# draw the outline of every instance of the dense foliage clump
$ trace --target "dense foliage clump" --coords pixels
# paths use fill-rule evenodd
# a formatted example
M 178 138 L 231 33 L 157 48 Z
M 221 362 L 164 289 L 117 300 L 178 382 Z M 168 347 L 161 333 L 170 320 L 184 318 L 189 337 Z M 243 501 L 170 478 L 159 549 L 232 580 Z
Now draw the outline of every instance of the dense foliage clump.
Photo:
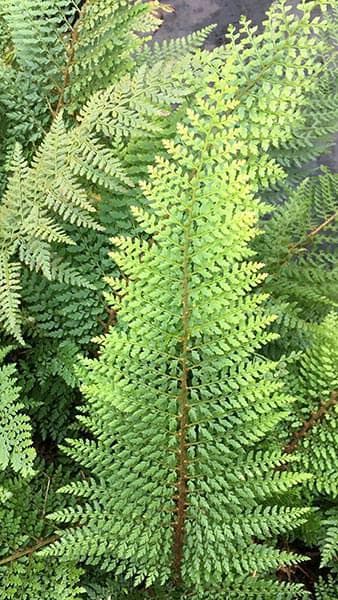
M 212 600 L 333 599 L 337 594 L 338 513 L 337 174 L 317 168 L 316 159 L 329 148 L 337 120 L 337 7 L 334 0 L 302 2 L 296 12 L 283 0 L 273 4 L 260 31 L 244 18 L 237 29 L 230 26 L 225 45 L 210 51 L 201 49 L 212 27 L 161 45 L 150 40 L 169 7 L 156 1 L 4 0 L 0 10 L 0 501 L 0 599 L 143 599 Z M 314 576 L 306 569 L 308 559 L 317 564 Z

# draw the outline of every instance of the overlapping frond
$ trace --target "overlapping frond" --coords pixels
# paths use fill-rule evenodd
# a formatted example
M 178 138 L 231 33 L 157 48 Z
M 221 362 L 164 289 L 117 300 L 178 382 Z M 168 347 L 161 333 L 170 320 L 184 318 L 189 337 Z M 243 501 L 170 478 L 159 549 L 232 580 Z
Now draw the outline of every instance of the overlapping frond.
M 306 332 L 306 322 L 317 321 L 338 307 L 338 274 L 337 247 L 338 223 L 337 219 L 338 201 L 337 188 L 338 178 L 336 174 L 327 171 L 320 175 L 304 180 L 296 190 L 290 191 L 288 200 L 272 212 L 271 218 L 263 223 L 264 233 L 255 243 L 259 256 L 266 265 L 269 275 L 265 285 L 266 290 L 272 295 L 273 302 L 280 307 L 279 327 L 285 344 L 287 338 L 299 345 L 299 337 Z
M 124 74 L 132 69 L 134 64 L 133 54 L 144 45 L 146 40 L 139 34 L 145 34 L 154 30 L 161 22 L 155 13 L 155 9 L 159 7 L 159 2 L 150 2 L 117 0 L 109 3 L 105 0 L 96 0 L 92 2 L 85 2 L 73 34 L 72 46 L 70 50 L 67 68 L 69 72 L 65 97 L 67 108 L 70 113 L 77 111 L 90 97 L 94 92 L 106 88 Z
M 67 443 L 68 457 L 82 464 L 80 480 L 70 482 L 66 471 L 59 480 L 39 465 L 37 483 L 0 476 L 0 599 L 11 596 L 52 600 L 144 598 L 146 585 L 157 600 L 272 600 L 306 599 L 302 585 L 279 582 L 275 575 L 280 566 L 292 569 L 301 557 L 279 548 L 275 540 L 295 529 L 311 528 L 319 540 L 323 564 L 333 566 L 336 552 L 336 355 L 336 177 L 329 173 L 304 182 L 264 228 L 265 207 L 254 196 L 272 200 L 300 178 L 295 170 L 327 148 L 336 120 L 337 101 L 333 1 L 305 2 L 291 15 L 286 1 L 273 3 L 261 33 L 243 18 L 238 31 L 230 28 L 228 45 L 210 52 L 200 51 L 210 27 L 182 40 L 147 45 L 147 34 L 159 25 L 158 2 L 129 1 L 7 0 L 0 7 L 0 191 L 7 189 L 0 202 L 0 324 L 6 336 L 33 344 L 16 353 L 23 402 L 33 417 L 36 446 L 50 461 L 60 461 L 54 444 L 80 432 L 73 421 L 74 407 L 80 401 L 74 369 L 79 349 L 96 350 L 91 338 L 115 325 L 102 345 L 100 359 L 84 361 L 80 370 L 88 406 L 81 411 L 80 424 L 90 435 Z M 21 475 L 32 473 L 29 421 L 22 415 L 13 365 L 0 368 L 0 385 L 4 390 L 0 461 Z M 58 522 L 72 525 L 47 559 L 42 549 L 57 539 L 44 515 L 51 511 Z M 302 507 L 321 498 L 331 506 L 306 525 L 310 512 Z M 63 482 L 62 491 L 74 497 L 66 510 L 53 492 Z M 335 582 L 317 585 L 317 597 L 334 594 Z M 295 436 L 281 452 L 289 425 Z M 87 563 L 82 586 L 77 561 Z M 252 242 L 259 228 L 265 231 L 253 251 Z M 110 236 L 114 236 L 115 252 L 107 256 Z M 273 344 L 280 363 L 269 361 Z M 284 337 L 277 344 L 272 324 Z M 290 415 L 290 389 L 296 402 Z M 319 8 L 319 19 L 313 19 L 313 8 Z M 266 262 L 267 280 L 261 269 Z
M 315 596 L 316 600 L 335 600 L 337 596 L 338 592 L 338 588 L 337 583 L 333 576 L 328 578 L 328 580 L 324 579 L 325 578 L 320 578 L 315 588 Z
M 0 207 L 0 219 L 1 223 L 0 238 L 1 288 L 2 308 L 1 321 L 6 330 L 22 342 L 20 324 L 21 318 L 19 313 L 20 297 L 20 274 L 21 264 L 27 265 L 30 270 L 40 272 L 48 279 L 58 278 L 58 270 L 55 248 L 61 244 L 70 244 L 74 243 L 61 224 L 62 220 L 84 227 L 99 229 L 92 215 L 95 210 L 94 206 L 88 202 L 86 193 L 76 179 L 69 166 L 67 149 L 68 139 L 60 118 L 55 124 L 38 153 L 31 167 L 27 165 L 18 147 L 13 160 L 13 173 L 9 180 L 6 192 Z M 84 283 L 71 269 L 68 273 L 69 280 L 74 284 Z M 61 265 L 60 272 L 61 280 L 68 277 Z
M 76 10 L 76 3 L 65 0 L 23 0 L 19 2 L 12 0 L 4 0 L 2 7 L 3 19 L 7 26 L 8 38 L 8 45 L 2 57 L 1 72 L 3 81 L 1 85 L 0 104 L 4 119 L 3 123 L 5 139 L 5 146 L 11 148 L 15 142 L 21 143 L 29 155 L 49 128 L 55 106 L 62 91 L 67 52 L 71 32 L 70 21 Z
M 33 471 L 33 461 L 35 453 L 32 447 L 31 428 L 28 417 L 22 412 L 23 406 L 20 400 L 20 389 L 17 384 L 17 378 L 15 366 L 11 364 L 5 364 L 4 359 L 10 348 L 2 348 L 0 351 L 0 472 L 9 467 L 15 472 L 23 476 L 31 475 Z
M 202 54 L 198 56 L 184 56 L 167 64 L 162 62 L 151 68 L 139 67 L 133 75 L 126 75 L 118 82 L 104 91 L 98 92 L 80 113 L 77 127 L 69 131 L 63 143 L 69 150 L 68 159 L 71 172 L 80 180 L 94 200 L 97 210 L 96 220 L 104 227 L 105 232 L 68 228 L 76 245 L 63 247 L 59 252 L 64 260 L 94 286 L 92 290 L 75 289 L 67 285 L 40 279 L 38 274 L 24 275 L 23 301 L 32 320 L 32 334 L 62 339 L 66 336 L 80 344 L 88 344 L 92 337 L 101 333 L 107 320 L 107 312 L 102 294 L 106 286 L 103 279 L 111 270 L 111 260 L 108 255 L 110 237 L 122 232 L 130 234 L 140 230 L 130 211 L 131 204 L 144 205 L 145 201 L 137 184 L 138 180 L 147 176 L 147 169 L 157 151 L 163 151 L 162 138 L 174 135 L 176 122 L 205 79 L 207 73 L 215 69 L 215 57 Z M 41 295 L 45 298 L 42 307 L 40 301 Z
M 118 324 L 107 337 L 102 347 L 100 360 L 87 362 L 83 369 L 83 389 L 88 400 L 88 412 L 80 420 L 97 441 L 70 442 L 69 454 L 95 475 L 91 486 L 80 483 L 64 490 L 87 498 L 86 505 L 54 514 L 55 520 L 75 521 L 81 526 L 67 532 L 55 548 L 55 554 L 96 564 L 138 582 L 166 584 L 172 578 L 178 587 L 195 590 L 196 598 L 206 593 L 222 596 L 233 578 L 247 578 L 253 571 L 261 575 L 298 559 L 293 554 L 275 549 L 264 540 L 305 521 L 307 510 L 276 505 L 272 498 L 307 475 L 273 474 L 283 455 L 268 443 L 277 424 L 288 414 L 290 400 L 273 376 L 277 365 L 258 356 L 261 348 L 275 336 L 266 329 L 274 318 L 264 310 L 265 295 L 251 292 L 265 279 L 249 245 L 256 232 L 256 222 L 263 208 L 253 195 L 259 187 L 283 176 L 278 163 L 266 159 L 264 142 L 256 141 L 256 154 L 248 155 L 244 125 L 261 104 L 257 141 L 272 127 L 265 100 L 271 93 L 271 86 L 253 85 L 245 97 L 234 65 L 231 61 L 208 77 L 210 86 L 196 96 L 194 111 L 190 109 L 185 123 L 178 126 L 176 139 L 166 142 L 167 157 L 159 155 L 150 173 L 150 181 L 142 186 L 149 205 L 149 212 L 135 206 L 133 216 L 153 241 L 117 237 L 112 240 L 117 249 L 112 255 L 126 279 L 112 281 L 115 291 L 113 308 L 118 310 Z M 285 109 L 271 143 L 275 143 L 292 135 L 288 124 L 300 100 L 286 91 L 284 82 Z M 258 449 L 266 447 L 264 462 Z M 253 460 L 247 472 L 248 456 Z
M 56 561 L 52 560 L 47 563 L 41 558 L 38 551 L 52 533 L 45 517 L 46 510 L 60 506 L 60 499 L 55 492 L 58 484 L 67 475 L 60 469 L 54 469 L 43 464 L 37 464 L 41 474 L 30 480 L 24 479 L 18 477 L 14 478 L 0 476 L 0 490 L 4 484 L 5 493 L 1 494 L 0 507 L 0 599 L 19 598 L 23 600 L 81 600 L 85 591 L 81 584 L 80 579 L 82 572 L 75 563 L 65 563 L 61 565 Z
M 338 473 L 337 469 L 338 453 L 338 440 L 337 425 L 338 387 L 338 319 L 337 314 L 331 313 L 320 324 L 312 325 L 307 348 L 295 368 L 290 381 L 292 392 L 297 398 L 297 413 L 293 426 L 296 431 L 304 422 L 309 423 L 309 427 L 304 432 L 295 448 L 298 454 L 298 461 L 302 469 L 312 473 L 313 477 L 309 482 L 309 486 L 320 494 L 326 495 L 332 498 L 336 498 L 338 494 Z

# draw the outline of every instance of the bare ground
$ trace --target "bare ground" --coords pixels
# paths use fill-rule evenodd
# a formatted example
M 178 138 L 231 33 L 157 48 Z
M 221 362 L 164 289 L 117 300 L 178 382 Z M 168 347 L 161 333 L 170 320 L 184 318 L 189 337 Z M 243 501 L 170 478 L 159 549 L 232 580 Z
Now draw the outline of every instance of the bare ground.
M 211 24 L 217 24 L 216 28 L 210 37 L 207 46 L 212 47 L 223 43 L 225 31 L 230 23 L 237 24 L 241 15 L 245 15 L 255 23 L 260 24 L 264 17 L 265 12 L 271 4 L 271 0 L 237 0 L 169 0 L 169 3 L 174 7 L 175 12 L 166 16 L 164 23 L 155 36 L 155 39 L 160 40 L 183 36 Z

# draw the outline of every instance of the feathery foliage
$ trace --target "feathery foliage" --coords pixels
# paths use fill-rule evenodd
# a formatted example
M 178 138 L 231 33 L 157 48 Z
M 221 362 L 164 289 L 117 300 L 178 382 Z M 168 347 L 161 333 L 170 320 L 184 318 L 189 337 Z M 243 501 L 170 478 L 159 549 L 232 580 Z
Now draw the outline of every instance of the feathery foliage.
M 34 453 L 31 447 L 31 429 L 28 418 L 22 413 L 23 405 L 19 402 L 20 390 L 17 385 L 17 376 L 15 370 L 15 366 L 11 364 L 5 364 L 5 357 L 11 348 L 2 348 L 0 351 L 0 470 L 4 470 L 9 466 L 17 473 L 26 476 L 32 473 Z
M 120 318 L 103 343 L 99 360 L 87 361 L 82 373 L 84 391 L 88 401 L 88 412 L 80 420 L 98 441 L 70 441 L 67 453 L 92 473 L 93 479 L 62 488 L 85 499 L 86 504 L 54 514 L 54 518 L 81 525 L 65 534 L 54 550 L 54 554 L 95 564 L 146 585 L 173 585 L 196 598 L 221 596 L 242 588 L 256 598 L 262 597 L 262 579 L 249 580 L 251 573 L 270 574 L 280 563 L 293 563 L 296 557 L 275 548 L 266 540 L 303 522 L 307 509 L 281 506 L 272 499 L 308 476 L 274 472 L 283 459 L 273 440 L 275 426 L 288 414 L 290 400 L 273 376 L 278 366 L 260 356 L 260 349 L 275 336 L 265 330 L 274 318 L 264 311 L 265 295 L 251 293 L 264 278 L 248 244 L 255 234 L 255 222 L 263 208 L 253 195 L 260 185 L 283 176 L 278 163 L 266 160 L 264 148 L 253 157 L 248 157 L 240 121 L 250 119 L 243 106 L 264 105 L 259 121 L 263 136 L 271 121 L 263 97 L 271 92 L 270 86 L 252 87 L 245 100 L 235 66 L 229 59 L 204 92 L 196 96 L 194 111 L 188 111 L 188 123 L 178 126 L 178 139 L 165 143 L 168 157 L 160 157 L 143 187 L 150 211 L 135 207 L 132 213 L 153 242 L 119 237 L 113 240 L 117 250 L 112 256 L 126 277 L 111 282 L 115 290 L 114 306 Z M 273 141 L 288 137 L 290 120 L 300 99 L 286 92 L 284 83 L 283 92 L 288 99 Z
M 58 278 L 73 285 L 84 284 L 82 278 L 72 269 L 61 265 L 54 248 L 58 244 L 73 244 L 72 240 L 60 223 L 62 219 L 80 226 L 98 228 L 91 214 L 95 209 L 88 201 L 85 193 L 67 170 L 67 141 L 61 121 L 57 120 L 38 153 L 33 165 L 29 168 L 18 148 L 13 159 L 13 173 L 9 180 L 7 189 L 0 206 L 1 229 L 0 234 L 0 293 L 2 308 L 1 323 L 18 341 L 22 341 L 20 308 L 20 278 L 21 264 L 25 264 L 30 270 L 40 272 L 48 279 Z
M 308 180 L 292 193 L 290 187 L 301 179 L 300 168 L 328 147 L 337 119 L 335 1 L 303 2 L 294 15 L 285 1 L 274 3 L 260 32 L 243 18 L 238 31 L 230 27 L 227 45 L 210 52 L 199 50 L 211 27 L 179 40 L 152 44 L 148 34 L 159 25 L 159 2 L 132 1 L 4 0 L 0 8 L 0 261 L 1 345 L 12 348 L 0 371 L 1 491 L 0 598 L 137 599 L 147 596 L 144 585 L 151 585 L 150 594 L 159 599 L 283 600 L 308 597 L 301 584 L 280 582 L 275 569 L 293 567 L 300 559 L 278 542 L 280 537 L 310 535 L 322 552 L 322 563 L 334 569 L 337 534 L 335 454 L 335 392 L 336 264 L 336 177 L 329 173 Z M 77 478 L 55 444 L 71 436 L 66 452 L 83 466 Z M 274 202 L 277 196 L 291 198 L 266 221 L 267 208 L 258 198 Z M 78 351 L 95 357 L 99 336 L 106 332 L 99 360 L 85 360 L 77 374 Z M 87 403 L 81 410 L 80 426 L 87 432 L 83 440 L 74 416 L 82 399 L 77 385 L 80 374 Z M 58 521 L 77 526 L 54 534 L 48 512 Z M 334 579 L 318 583 L 317 594 L 334 593 Z M 61 486 L 73 496 L 67 509 L 55 490 Z M 58 541 L 47 559 L 44 547 Z M 52 465 L 34 461 L 34 451 Z M 111 236 L 117 249 L 109 257 Z M 314 516 L 306 506 L 321 507 Z
M 338 274 L 337 251 L 338 222 L 337 218 L 338 206 L 338 175 L 325 170 L 322 175 L 304 180 L 298 188 L 291 192 L 287 201 L 272 212 L 272 218 L 266 222 L 264 235 L 258 240 L 257 249 L 266 265 L 270 276 L 267 282 L 267 289 L 274 298 L 279 298 L 281 303 L 288 301 L 296 310 L 298 307 L 300 316 L 310 321 L 319 319 L 338 306 Z
M 0 520 L 1 524 L 0 541 L 0 600 L 7 600 L 17 598 L 24 600 L 40 599 L 45 600 L 78 600 L 83 597 L 84 590 L 80 583 L 81 570 L 73 563 L 64 563 L 61 569 L 57 561 L 51 560 L 47 562 L 40 557 L 39 551 L 47 541 L 54 539 L 51 528 L 46 519 L 46 511 L 60 506 L 60 499 L 55 492 L 56 488 L 65 477 L 65 473 L 59 469 L 53 470 L 40 463 L 39 467 L 40 475 L 31 480 L 5 477 L 0 477 Z
M 316 600 L 334 600 L 337 598 L 338 590 L 337 584 L 333 577 L 327 581 L 320 579 L 316 586 L 315 595 Z

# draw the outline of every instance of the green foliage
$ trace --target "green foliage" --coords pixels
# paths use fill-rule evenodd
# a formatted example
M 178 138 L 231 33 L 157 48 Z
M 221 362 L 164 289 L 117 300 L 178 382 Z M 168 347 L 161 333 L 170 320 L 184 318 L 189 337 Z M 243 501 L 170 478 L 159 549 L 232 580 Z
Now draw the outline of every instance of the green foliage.
M 32 319 L 28 332 L 36 335 L 61 339 L 71 339 L 79 344 L 88 344 L 91 338 L 103 331 L 107 315 L 102 295 L 105 288 L 103 278 L 111 269 L 111 261 L 108 256 L 110 236 L 120 232 L 135 232 L 136 226 L 129 210 L 130 204 L 139 204 L 141 193 L 136 185 L 139 178 L 146 175 L 147 169 L 163 137 L 170 133 L 177 118 L 175 111 L 170 115 L 170 104 L 174 102 L 179 106 L 190 98 L 198 85 L 198 76 L 202 75 L 204 69 L 210 68 L 208 58 L 203 55 L 196 59 L 188 56 L 168 65 L 160 63 L 151 68 L 139 67 L 133 76 L 127 75 L 118 83 L 104 91 L 97 93 L 81 113 L 78 126 L 69 132 L 72 169 L 79 178 L 85 178 L 96 200 L 98 222 L 105 232 L 73 231 L 77 244 L 60 251 L 66 262 L 71 263 L 91 285 L 92 290 L 75 289 L 60 283 L 50 283 L 36 275 L 30 275 L 23 291 L 25 307 Z M 41 306 L 40 299 L 43 294 L 45 304 Z
M 299 361 L 295 363 L 291 372 L 289 383 L 293 394 L 297 400 L 291 422 L 290 431 L 304 431 L 294 449 L 297 460 L 295 464 L 297 468 L 313 474 L 302 491 L 305 498 L 319 508 L 319 513 L 309 528 L 305 527 L 305 539 L 310 535 L 309 541 L 318 545 L 321 552 L 321 565 L 328 566 L 335 562 L 338 552 L 338 514 L 337 507 L 338 485 L 338 436 L 337 432 L 338 424 L 338 347 L 337 343 L 338 319 L 337 313 L 330 313 L 321 323 L 308 326 L 308 344 Z M 305 432 L 303 423 L 308 425 Z
M 5 470 L 9 465 L 16 473 L 20 473 L 24 477 L 32 473 L 33 469 L 33 461 L 35 454 L 32 448 L 31 435 L 31 429 L 29 420 L 22 412 L 23 406 L 19 399 L 20 393 L 20 389 L 17 385 L 17 376 L 14 364 L 5 364 L 4 359 L 10 348 L 2 348 L 0 351 L 0 470 Z
M 73 31 L 73 48 L 68 57 L 69 81 L 65 98 L 69 112 L 75 112 L 87 101 L 94 92 L 108 87 L 122 75 L 131 70 L 134 64 L 133 54 L 145 44 L 145 39 L 139 36 L 155 29 L 161 22 L 152 12 L 160 6 L 158 1 L 145 3 L 140 0 L 133 2 L 122 0 L 111 2 L 104 0 L 97 0 L 84 3 L 79 20 Z M 93 83 L 93 73 L 95 73 L 95 80 Z
M 296 399 L 293 412 L 282 434 L 283 443 L 290 439 L 290 448 L 296 459 L 295 468 L 313 475 L 303 487 L 298 503 L 308 502 L 318 509 L 317 516 L 301 529 L 300 534 L 307 544 L 320 546 L 322 566 L 335 564 L 338 549 L 337 544 L 337 473 L 337 411 L 338 369 L 337 336 L 338 327 L 337 308 L 337 176 L 325 170 L 322 175 L 305 180 L 290 196 L 286 203 L 276 209 L 271 219 L 263 224 L 264 233 L 255 246 L 264 261 L 270 274 L 263 287 L 272 295 L 272 303 L 279 317 L 274 326 L 281 338 L 269 346 L 268 355 L 279 356 L 292 350 L 286 379 L 290 392 Z
M 264 235 L 260 237 L 256 246 L 260 256 L 266 265 L 269 275 L 266 285 L 267 291 L 282 304 L 287 302 L 294 313 L 304 320 L 317 320 L 323 318 L 329 311 L 338 307 L 338 274 L 337 251 L 338 222 L 337 218 L 338 206 L 338 175 L 325 170 L 322 175 L 304 180 L 299 187 L 291 191 L 289 197 L 285 203 L 274 210 L 271 217 L 264 226 Z
M 82 525 L 65 533 L 51 554 L 69 560 L 78 559 L 111 570 L 138 583 L 166 585 L 173 578 L 183 597 L 206 598 L 238 593 L 243 578 L 243 597 L 262 597 L 262 575 L 298 559 L 291 553 L 277 550 L 269 539 L 304 522 L 306 509 L 278 505 L 274 499 L 296 484 L 307 479 L 307 475 L 277 472 L 283 456 L 273 441 L 275 427 L 288 413 L 290 400 L 274 377 L 278 366 L 260 356 L 260 349 L 275 336 L 266 329 L 274 318 L 262 307 L 267 296 L 251 292 L 263 279 L 261 264 L 253 261 L 249 243 L 256 234 L 256 222 L 264 207 L 252 195 L 262 184 L 283 176 L 277 163 L 266 160 L 264 147 L 255 156 L 246 156 L 246 138 L 240 123 L 249 121 L 235 64 L 229 61 L 209 81 L 209 89 L 198 95 L 184 125 L 179 125 L 177 139 L 165 143 L 168 157 L 159 156 L 150 173 L 150 182 L 142 185 L 150 209 L 133 208 L 134 217 L 153 241 L 117 237 L 112 240 L 117 248 L 112 256 L 125 277 L 112 280 L 114 309 L 118 311 L 118 324 L 103 341 L 99 360 L 86 360 L 81 374 L 88 407 L 80 421 L 96 440 L 70 440 L 67 453 L 92 474 L 92 479 L 62 488 L 83 499 L 75 510 L 71 508 L 54 514 L 55 519 Z M 263 132 L 269 128 L 270 117 L 264 97 L 272 88 L 257 84 L 248 94 L 247 103 L 251 110 L 263 104 L 259 122 Z M 289 93 L 284 114 L 280 115 L 279 139 L 287 138 L 296 99 Z M 250 580 L 253 571 L 258 580 Z
M 327 581 L 323 578 L 320 579 L 316 586 L 315 595 L 315 600 L 336 600 L 338 592 L 338 587 L 337 583 L 333 577 L 329 577 Z
M 301 584 L 281 583 L 275 569 L 300 561 L 297 555 L 281 549 L 280 537 L 302 534 L 321 548 L 323 564 L 334 566 L 337 540 L 335 410 L 334 404 L 299 443 L 287 470 L 282 449 L 287 440 L 331 395 L 336 386 L 335 339 L 337 296 L 336 265 L 336 177 L 329 173 L 307 181 L 292 193 L 290 186 L 302 179 L 299 168 L 327 148 L 337 120 L 335 1 L 303 2 L 294 15 L 285 2 L 274 3 L 261 33 L 243 18 L 238 31 L 230 28 L 227 46 L 208 52 L 199 50 L 211 27 L 179 40 L 149 44 L 149 33 L 159 25 L 159 2 L 91 0 L 4 0 L 0 7 L 0 298 L 1 347 L 11 348 L 0 369 L 0 486 L 0 600 L 145 598 L 144 582 L 153 584 L 148 594 L 158 600 L 281 599 L 308 598 Z M 55 539 L 48 511 L 64 523 L 76 523 L 46 559 L 45 547 Z M 84 466 L 74 481 L 55 444 L 72 435 L 67 452 Z M 83 405 L 75 369 L 79 353 L 96 357 L 98 337 L 107 332 L 99 360 L 86 360 L 80 370 L 87 405 Z M 277 194 L 290 199 L 266 222 L 266 209 L 257 197 L 273 203 Z M 61 486 L 75 496 L 67 509 L 55 490 Z M 317 584 L 317 595 L 334 592 L 334 581 Z M 52 464 L 48 469 L 40 459 L 33 465 L 34 451 Z M 314 516 L 304 506 L 321 506 Z M 82 414 L 79 425 L 74 419 L 79 406 Z M 109 257 L 112 236 L 117 250 Z M 261 273 L 261 262 L 266 262 L 267 278 Z M 313 9 L 319 7 L 320 19 L 313 19 Z M 88 431 L 83 441 L 79 428 Z
M 57 561 L 51 560 L 47 562 L 40 557 L 39 546 L 43 547 L 43 541 L 52 533 L 51 528 L 46 519 L 46 511 L 60 506 L 60 500 L 55 493 L 55 489 L 65 477 L 65 471 L 48 469 L 43 465 L 39 465 L 40 475 L 31 481 L 19 479 L 1 478 L 0 485 L 5 484 L 6 492 L 0 503 L 0 520 L 1 524 L 0 541 L 0 600 L 7 600 L 20 598 L 20 600 L 78 600 L 82 597 L 80 581 L 81 571 L 74 563 L 63 564 L 61 569 Z M 11 556 L 10 562 L 2 564 L 2 560 Z
M 333 498 L 337 497 L 338 492 L 337 465 L 338 457 L 337 414 L 337 403 L 334 392 L 338 389 L 338 348 L 337 337 L 338 315 L 330 314 L 319 325 L 312 325 L 308 348 L 303 354 L 298 364 L 296 363 L 290 383 L 292 392 L 297 398 L 297 411 L 293 425 L 294 429 L 299 429 L 300 425 L 307 420 L 323 406 L 327 406 L 323 413 L 322 418 L 315 422 L 298 447 L 298 460 L 305 471 L 313 473 L 314 477 L 308 482 L 321 494 L 327 494 Z
M 7 189 L 0 207 L 1 230 L 0 235 L 0 290 L 2 309 L 0 320 L 5 329 L 22 343 L 20 307 L 20 263 L 25 264 L 32 271 L 40 272 L 48 279 L 59 279 L 73 285 L 80 285 L 85 283 L 72 267 L 64 266 L 58 258 L 55 248 L 58 244 L 70 244 L 74 243 L 60 223 L 61 219 L 83 227 L 98 228 L 91 214 L 96 209 L 87 200 L 87 196 L 76 181 L 67 165 L 67 138 L 61 120 L 58 119 L 39 151 L 32 166 L 28 167 L 18 148 L 13 159 L 13 173 L 9 180 Z

